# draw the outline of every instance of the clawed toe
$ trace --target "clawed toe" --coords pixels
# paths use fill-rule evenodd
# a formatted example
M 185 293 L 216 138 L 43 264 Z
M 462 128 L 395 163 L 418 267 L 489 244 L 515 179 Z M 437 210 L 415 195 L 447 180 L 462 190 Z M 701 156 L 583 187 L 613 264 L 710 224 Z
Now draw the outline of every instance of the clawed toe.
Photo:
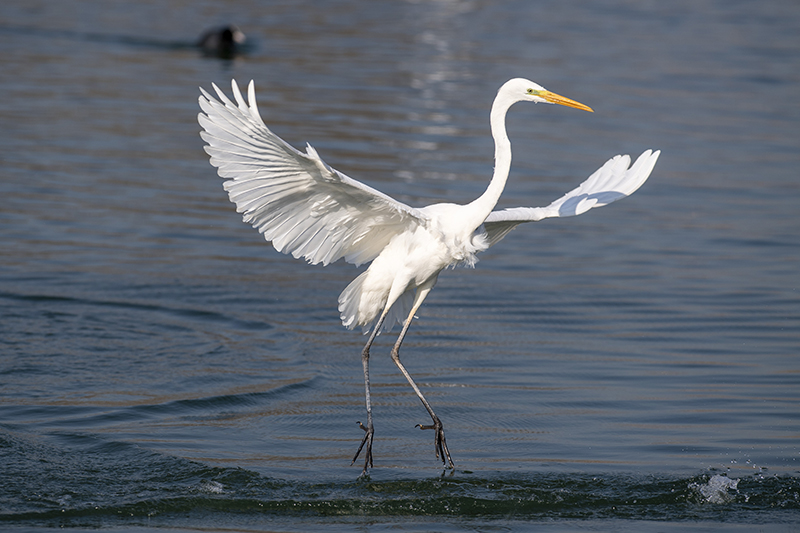
M 434 442 L 436 457 L 441 459 L 444 465 L 448 466 L 449 468 L 454 469 L 454 464 L 451 458 L 446 442 L 443 426 L 438 417 L 433 420 L 434 424 L 430 425 L 417 424 L 415 427 L 425 430 L 431 429 L 435 431 L 434 438 Z
M 370 427 L 364 426 L 359 420 L 357 423 L 362 430 L 364 430 L 365 434 L 351 463 L 351 467 L 355 463 L 366 443 L 365 460 L 364 467 L 362 471 L 362 475 L 366 475 L 368 468 L 374 467 L 373 466 L 372 446 L 374 430 Z

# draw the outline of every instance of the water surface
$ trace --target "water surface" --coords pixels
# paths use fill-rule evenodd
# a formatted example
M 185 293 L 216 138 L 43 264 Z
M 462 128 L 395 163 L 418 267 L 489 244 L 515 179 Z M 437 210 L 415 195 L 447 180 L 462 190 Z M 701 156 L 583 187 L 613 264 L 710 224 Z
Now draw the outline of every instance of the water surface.
M 247 2 L 107 2 L 7 2 L 0 7 L 2 156 L 0 225 L 0 521 L 5 529 L 71 528 L 250 530 L 484 531 L 530 529 L 621 531 L 793 529 L 800 521 L 800 210 L 799 9 L 791 2 L 763 1 L 756 12 L 745 2 L 456 2 Z M 381 336 L 373 350 L 372 375 L 376 431 L 375 468 L 367 480 L 349 463 L 362 435 L 355 422 L 364 418 L 359 334 L 342 329 L 335 306 L 338 294 L 359 272 L 350 265 L 310 266 L 277 253 L 237 216 L 203 150 L 196 123 L 198 88 L 255 80 L 262 115 L 275 132 L 298 147 L 310 141 L 330 165 L 411 205 L 470 201 L 484 190 L 493 166 L 487 111 L 499 84 L 520 75 L 595 108 L 594 115 L 554 106 L 515 105 L 508 116 L 514 167 L 501 206 L 546 205 L 616 154 L 663 150 L 651 179 L 632 197 L 582 216 L 522 226 L 482 256 L 477 268 L 444 272 L 404 344 L 403 359 L 444 422 L 456 470 L 444 472 L 433 454 L 432 435 L 413 428 L 428 416 L 387 355 L 394 335 Z M 206 57 L 191 45 L 204 28 L 233 21 L 250 36 L 251 50 L 231 60 Z

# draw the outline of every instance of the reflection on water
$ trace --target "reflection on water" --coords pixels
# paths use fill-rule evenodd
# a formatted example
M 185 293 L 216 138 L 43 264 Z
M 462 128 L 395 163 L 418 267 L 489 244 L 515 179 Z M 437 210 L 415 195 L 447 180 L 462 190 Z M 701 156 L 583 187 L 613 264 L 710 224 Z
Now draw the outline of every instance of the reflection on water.
M 0 8 L 3 173 L 0 182 L 0 440 L 3 522 L 26 527 L 136 525 L 264 527 L 312 530 L 322 519 L 345 531 L 381 516 L 405 517 L 404 530 L 461 530 L 478 524 L 519 529 L 520 520 L 590 521 L 586 528 L 615 529 L 629 519 L 644 531 L 650 519 L 785 524 L 797 521 L 799 340 L 797 168 L 798 13 L 779 2 L 761 3 L 757 13 L 745 5 L 609 2 L 580 6 L 517 2 L 400 2 L 364 5 L 344 0 L 330 7 L 277 2 L 268 9 L 245 2 L 182 5 L 95 6 L 72 0 L 58 3 L 6 2 Z M 375 468 L 369 481 L 355 482 L 360 469 L 348 465 L 360 439 L 363 399 L 359 353 L 364 338 L 339 326 L 335 298 L 359 271 L 344 263 L 315 268 L 278 254 L 236 215 L 202 149 L 196 122 L 198 87 L 256 79 L 262 115 L 276 132 L 297 147 L 310 141 L 329 164 L 411 205 L 470 201 L 483 191 L 493 166 L 487 111 L 499 84 L 520 75 L 596 108 L 592 116 L 550 106 L 513 107 L 508 119 L 515 160 L 501 207 L 545 204 L 575 186 L 613 154 L 664 151 L 652 179 L 631 198 L 578 217 L 520 227 L 482 257 L 476 269 L 445 271 L 408 336 L 404 360 L 446 425 L 456 474 L 442 479 L 429 434 L 413 428 L 427 416 L 388 357 L 392 336 L 381 335 L 372 357 L 376 427 Z M 191 47 L 140 46 L 112 36 L 191 44 L 204 28 L 235 22 L 258 44 L 233 61 L 207 58 Z M 459 516 L 473 525 L 444 521 Z

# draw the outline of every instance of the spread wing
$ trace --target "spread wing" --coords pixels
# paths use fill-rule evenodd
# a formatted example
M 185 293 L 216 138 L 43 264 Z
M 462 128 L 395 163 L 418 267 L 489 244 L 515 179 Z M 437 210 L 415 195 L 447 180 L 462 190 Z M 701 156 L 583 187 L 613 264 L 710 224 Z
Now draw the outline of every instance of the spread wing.
M 296 258 L 302 257 L 313 264 L 320 263 L 327 264 L 342 258 L 357 265 L 372 261 L 395 235 L 425 222 L 426 218 L 423 213 L 341 173 L 327 165 L 309 144 L 305 153 L 298 151 L 268 129 L 261 118 L 256 105 L 253 81 L 248 86 L 248 104 L 244 99 L 234 79 L 232 86 L 235 104 L 214 84 L 219 101 L 201 88 L 199 123 L 202 127 L 201 137 L 207 144 L 205 148 L 224 183 L 225 189 L 245 221 L 257 229 L 282 253 L 290 253 Z
M 595 207 L 601 207 L 632 194 L 647 180 L 660 154 L 660 151 L 645 150 L 629 169 L 631 158 L 627 155 L 618 155 L 612 158 L 596 171 L 579 186 L 545 207 L 517 207 L 492 212 L 483 223 L 490 246 L 498 242 L 520 223 L 536 221 L 551 217 L 563 217 L 579 215 Z

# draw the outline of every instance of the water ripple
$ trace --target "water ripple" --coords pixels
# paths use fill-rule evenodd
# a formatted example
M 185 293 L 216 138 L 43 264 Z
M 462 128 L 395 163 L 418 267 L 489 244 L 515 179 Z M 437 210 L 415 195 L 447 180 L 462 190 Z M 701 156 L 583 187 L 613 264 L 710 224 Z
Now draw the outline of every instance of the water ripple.
M 186 460 L 156 454 L 130 444 L 109 442 L 100 447 L 76 440 L 59 449 L 21 434 L 0 433 L 0 453 L 8 469 L 19 473 L 26 500 L 19 500 L 0 511 L 0 522 L 9 527 L 33 523 L 54 526 L 104 527 L 142 524 L 166 526 L 179 522 L 186 513 L 212 519 L 210 526 L 264 525 L 275 520 L 303 518 L 321 525 L 331 519 L 341 525 L 372 519 L 453 517 L 459 520 L 478 520 L 488 526 L 535 520 L 589 520 L 724 521 L 736 524 L 758 524 L 763 513 L 769 512 L 770 522 L 795 521 L 800 515 L 800 480 L 791 477 L 754 475 L 734 479 L 715 472 L 684 478 L 626 475 L 472 473 L 464 471 L 432 478 L 375 480 L 369 478 L 341 482 L 290 482 L 238 468 L 212 468 Z M 31 471 L 35 475 L 23 475 L 32 460 L 44 464 Z M 12 489 L 2 487 L 0 496 Z

